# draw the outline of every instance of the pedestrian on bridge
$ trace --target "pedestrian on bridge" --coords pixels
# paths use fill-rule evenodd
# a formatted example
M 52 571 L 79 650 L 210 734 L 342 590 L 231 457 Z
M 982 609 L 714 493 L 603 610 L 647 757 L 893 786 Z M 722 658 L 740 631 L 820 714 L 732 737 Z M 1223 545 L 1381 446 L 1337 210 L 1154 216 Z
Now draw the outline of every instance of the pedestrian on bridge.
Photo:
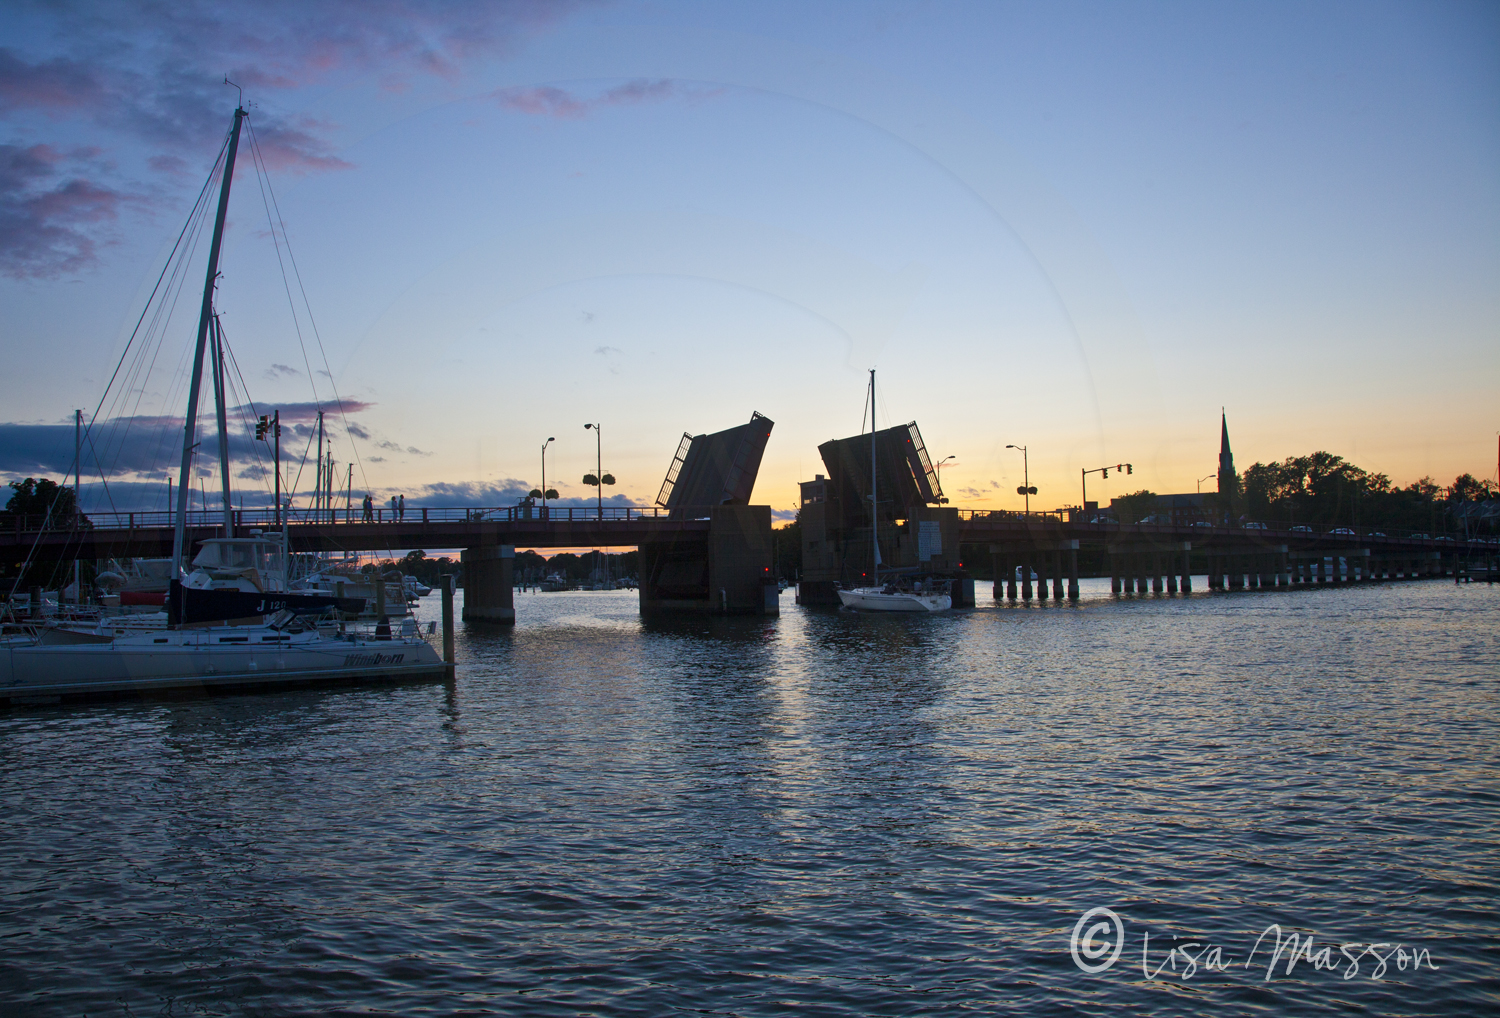
M 363 513 L 362 518 L 364 522 L 373 522 L 373 501 L 371 495 L 367 493 L 363 499 L 362 505 Z
M 397 517 L 398 521 L 404 521 L 404 513 L 405 507 L 404 494 L 397 495 Z

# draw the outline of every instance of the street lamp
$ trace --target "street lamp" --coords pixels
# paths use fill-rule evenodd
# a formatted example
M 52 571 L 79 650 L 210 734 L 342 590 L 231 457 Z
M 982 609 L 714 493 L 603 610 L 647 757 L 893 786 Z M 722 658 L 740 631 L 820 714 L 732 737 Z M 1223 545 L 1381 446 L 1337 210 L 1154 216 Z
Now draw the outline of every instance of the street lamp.
M 956 458 L 956 453 L 938 461 L 935 468 L 937 476 L 939 501 L 940 504 L 946 504 L 950 500 L 942 494 L 941 481 L 941 467 L 943 463 Z
M 1200 495 L 1201 493 L 1201 485 L 1202 481 L 1216 476 L 1216 471 L 1197 480 L 1197 490 Z
M 596 473 L 584 475 L 584 483 L 595 485 L 598 489 L 598 506 L 599 520 L 603 520 L 602 505 L 602 489 L 605 484 L 612 485 L 616 484 L 614 476 L 602 473 L 602 429 L 600 423 L 584 424 L 585 430 L 594 430 L 596 434 Z
M 543 444 L 541 448 L 541 475 L 542 481 L 541 488 L 542 510 L 542 516 L 544 520 L 547 516 L 547 489 L 545 479 L 545 456 L 548 446 L 555 441 L 555 437 L 549 437 Z
M 1005 448 L 1020 450 L 1023 454 L 1023 486 L 1018 487 L 1017 492 L 1026 496 L 1025 509 L 1026 513 L 1029 514 L 1029 495 L 1037 493 L 1037 489 L 1029 485 L 1029 460 L 1027 447 L 1010 444 Z

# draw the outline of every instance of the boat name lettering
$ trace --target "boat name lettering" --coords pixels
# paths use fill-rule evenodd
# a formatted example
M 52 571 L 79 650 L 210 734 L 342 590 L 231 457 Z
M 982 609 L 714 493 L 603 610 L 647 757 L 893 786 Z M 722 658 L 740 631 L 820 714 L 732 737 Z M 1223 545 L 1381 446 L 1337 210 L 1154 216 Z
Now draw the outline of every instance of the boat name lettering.
M 345 667 L 390 665 L 399 664 L 404 660 L 404 653 L 385 654 L 375 653 L 357 653 L 346 655 Z

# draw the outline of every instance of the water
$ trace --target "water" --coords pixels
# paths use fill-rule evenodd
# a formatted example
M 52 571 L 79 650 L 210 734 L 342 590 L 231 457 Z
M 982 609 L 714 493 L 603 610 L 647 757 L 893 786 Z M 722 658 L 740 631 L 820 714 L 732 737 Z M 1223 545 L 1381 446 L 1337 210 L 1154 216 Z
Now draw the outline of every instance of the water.
M 898 1015 L 930 1014 L 1479 1013 L 1500 1003 L 1496 942 L 1500 597 L 1493 588 L 1430 582 L 1356 589 L 1115 599 L 1088 580 L 1080 606 L 994 606 L 933 617 L 864 617 L 784 603 L 781 618 L 642 622 L 631 593 L 520 594 L 515 631 L 462 634 L 457 683 L 279 693 L 162 703 L 23 708 L 0 714 L 0 872 L 4 872 L 0 997 L 5 1015 L 155 1014 Z M 1100 905 L 1120 915 L 1126 947 L 1114 967 L 1091 976 L 1074 965 L 1069 938 L 1083 911 Z M 1273 922 L 1332 948 L 1327 969 L 1282 958 L 1267 979 L 1274 932 L 1245 967 L 1254 940 Z M 1369 954 L 1353 973 L 1338 944 L 1391 943 L 1381 979 Z M 1394 945 L 1429 951 L 1421 968 L 1399 970 Z M 1204 954 L 1193 971 L 1171 949 L 1192 940 Z M 1230 970 L 1206 970 L 1208 944 Z

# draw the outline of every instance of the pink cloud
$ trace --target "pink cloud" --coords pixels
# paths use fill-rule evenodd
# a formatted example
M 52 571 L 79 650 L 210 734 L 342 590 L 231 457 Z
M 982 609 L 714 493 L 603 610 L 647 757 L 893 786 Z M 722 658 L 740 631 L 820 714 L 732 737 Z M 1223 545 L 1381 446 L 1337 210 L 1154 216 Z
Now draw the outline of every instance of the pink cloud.
M 513 87 L 493 92 L 493 98 L 503 108 L 526 114 L 578 120 L 603 107 L 628 105 L 677 98 L 696 100 L 721 93 L 718 89 L 706 90 L 667 79 L 635 79 L 620 85 L 615 86 L 592 98 L 583 98 L 554 86 Z
M 64 159 L 47 144 L 27 147 L 0 145 L 0 272 L 15 278 L 47 278 L 78 270 L 94 260 L 97 242 L 96 231 L 90 228 L 115 219 L 122 204 L 141 201 L 141 197 L 105 187 L 84 178 L 59 179 Z
M 231 6 L 212 0 L 174 0 L 169 12 L 156 0 L 119 0 L 101 5 L 42 4 L 36 12 L 51 41 L 43 46 L 0 46 L 0 114 L 33 114 L 54 121 L 84 121 L 148 147 L 140 164 L 152 173 L 179 178 L 188 165 L 199 166 L 221 139 L 232 92 L 222 85 L 226 67 L 251 101 L 334 80 L 336 75 L 378 73 L 385 88 L 400 89 L 423 77 L 455 77 L 469 60 L 511 52 L 530 35 L 571 14 L 587 0 L 528 0 L 449 2 L 434 0 L 246 0 Z M 66 181 L 37 169 L 58 164 L 57 152 L 45 145 L 18 146 L 0 135 L 0 273 L 18 277 L 45 277 L 84 268 L 95 259 L 100 227 L 115 218 L 122 203 L 140 200 L 141 187 L 95 179 L 118 174 L 103 158 Z M 253 125 L 268 166 L 283 172 L 322 172 L 349 168 L 331 146 L 331 124 L 252 108 Z

